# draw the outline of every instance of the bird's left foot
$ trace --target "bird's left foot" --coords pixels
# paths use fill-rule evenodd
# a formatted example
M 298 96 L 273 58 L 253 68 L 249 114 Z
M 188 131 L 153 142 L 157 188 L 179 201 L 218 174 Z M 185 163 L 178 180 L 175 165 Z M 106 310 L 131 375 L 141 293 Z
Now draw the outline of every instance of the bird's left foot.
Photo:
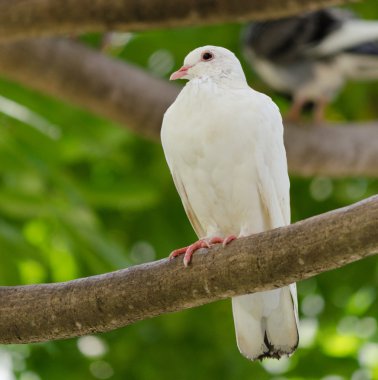
M 325 121 L 325 114 L 326 108 L 329 102 L 326 98 L 320 98 L 314 105 L 313 123 L 318 126 L 321 126 Z
M 183 263 L 184 261 L 184 266 L 188 266 L 195 251 L 202 248 L 209 248 L 215 244 L 220 244 L 224 247 L 231 242 L 238 238 L 234 235 L 230 235 L 225 238 L 217 237 L 213 237 L 208 240 L 204 239 L 199 240 L 191 245 L 172 251 L 168 258 L 172 259 L 181 255 L 184 255 Z
M 302 98 L 295 98 L 290 108 L 284 118 L 285 123 L 300 124 L 301 122 L 301 116 L 302 110 L 306 102 L 306 100 Z
M 186 266 L 187 267 L 191 260 L 193 253 L 199 249 L 204 248 L 209 248 L 210 244 L 205 240 L 202 240 L 202 239 L 188 246 L 181 248 L 175 250 L 171 252 L 170 256 L 169 254 L 169 259 L 172 259 L 181 255 L 184 255 L 184 260 L 183 258 L 184 266 Z
M 218 237 L 214 237 L 209 240 L 209 244 L 213 245 L 214 244 L 222 244 L 223 248 L 224 247 L 231 242 L 236 239 L 237 239 L 237 236 L 233 235 L 230 235 L 224 238 Z

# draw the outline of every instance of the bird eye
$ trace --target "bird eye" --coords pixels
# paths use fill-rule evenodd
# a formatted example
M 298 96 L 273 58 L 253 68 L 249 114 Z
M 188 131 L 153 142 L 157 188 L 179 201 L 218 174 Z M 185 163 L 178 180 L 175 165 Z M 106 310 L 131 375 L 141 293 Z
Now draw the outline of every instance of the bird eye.
M 214 57 L 212 53 L 208 52 L 206 52 L 202 54 L 202 60 L 204 61 L 208 61 L 212 59 Z

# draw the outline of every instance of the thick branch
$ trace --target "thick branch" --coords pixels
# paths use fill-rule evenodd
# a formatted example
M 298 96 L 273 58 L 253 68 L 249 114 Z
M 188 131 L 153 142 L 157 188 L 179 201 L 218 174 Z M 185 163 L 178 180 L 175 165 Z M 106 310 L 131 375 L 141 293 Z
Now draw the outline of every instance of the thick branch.
M 171 261 L 166 259 L 106 274 L 63 283 L 0 288 L 0 343 L 25 343 L 72 337 L 90 333 L 107 331 L 158 315 L 201 305 L 233 296 L 280 287 L 350 263 L 378 252 L 378 195 L 356 204 L 302 221 L 292 225 L 237 240 L 225 248 L 213 247 L 206 254 L 196 253 L 189 268 L 185 268 L 179 259 Z
M 290 15 L 304 11 L 345 3 L 348 0 L 241 0 L 237 1 L 219 0 L 198 0 L 194 1 L 180 0 L 150 0 L 146 1 L 116 0 L 25 0 L 0 0 L 0 40 L 6 40 L 47 35 L 81 33 L 93 31 L 118 30 L 132 31 L 139 30 L 145 30 L 149 28 L 187 26 L 206 22 L 206 24 L 268 18 Z
M 337 177 L 359 176 L 378 177 L 378 122 L 372 122 L 370 123 L 361 123 L 342 125 L 331 124 L 320 126 L 297 126 L 289 125 L 285 126 L 285 143 L 290 173 L 302 176 L 310 176 L 319 175 Z
M 74 42 L 62 39 L 45 39 L 0 46 L 0 73 L 31 87 L 81 106 L 97 114 L 118 122 L 138 133 L 158 139 L 163 114 L 178 94 L 179 88 L 163 80 L 152 77 L 142 70 L 122 62 L 114 60 Z M 358 124 L 346 126 L 302 127 L 286 126 L 286 144 L 290 171 L 294 174 L 305 176 L 317 175 L 342 176 L 378 176 L 378 126 Z
M 142 70 L 120 61 L 109 58 L 76 42 L 64 39 L 52 38 L 19 42 L 7 45 L 0 45 L 0 74 L 20 82 L 28 86 L 85 108 L 95 113 L 125 125 L 135 131 L 145 135 L 157 137 L 162 119 L 162 115 L 177 95 L 178 89 L 167 82 L 148 75 Z

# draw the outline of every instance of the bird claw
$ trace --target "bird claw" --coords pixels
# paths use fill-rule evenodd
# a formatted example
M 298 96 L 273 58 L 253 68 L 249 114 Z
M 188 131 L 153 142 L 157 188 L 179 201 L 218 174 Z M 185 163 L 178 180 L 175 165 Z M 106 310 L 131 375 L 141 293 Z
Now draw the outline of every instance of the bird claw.
M 204 240 L 200 240 L 190 245 L 186 251 L 184 255 L 183 263 L 186 268 L 188 266 L 195 251 L 202 248 L 209 248 L 210 246 L 208 242 Z
M 230 235 L 225 238 L 218 237 L 214 237 L 208 240 L 202 239 L 188 246 L 174 250 L 169 256 L 169 259 L 173 259 L 181 255 L 184 255 L 183 262 L 185 267 L 188 266 L 195 251 L 202 248 L 209 248 L 215 244 L 220 244 L 224 247 L 232 241 L 238 238 L 234 235 Z
M 238 238 L 234 235 L 230 235 L 225 238 L 218 237 L 214 237 L 209 240 L 209 242 L 211 245 L 216 244 L 222 244 L 223 248 L 224 247 L 232 241 Z
M 223 240 L 222 245 L 224 247 L 234 240 L 238 239 L 236 238 L 238 237 L 234 235 L 230 235 L 228 236 Z

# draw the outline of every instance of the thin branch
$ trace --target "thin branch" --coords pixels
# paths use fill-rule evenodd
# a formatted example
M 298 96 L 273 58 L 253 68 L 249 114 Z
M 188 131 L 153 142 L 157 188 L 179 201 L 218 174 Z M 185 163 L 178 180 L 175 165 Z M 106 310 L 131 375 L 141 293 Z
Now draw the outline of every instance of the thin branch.
M 0 343 L 28 343 L 79 336 L 84 334 L 108 331 L 148 318 L 197 306 L 238 295 L 276 288 L 340 267 L 378 252 L 378 195 L 361 202 L 284 227 L 237 240 L 225 248 L 216 246 L 205 252 L 196 253 L 189 268 L 185 268 L 180 259 L 170 261 L 166 259 L 102 275 L 61 283 L 0 288 Z
M 0 73 L 33 88 L 83 107 L 97 114 L 118 122 L 137 133 L 158 139 L 163 114 L 178 94 L 179 88 L 163 80 L 156 78 L 129 64 L 109 58 L 80 44 L 64 39 L 43 39 L 0 46 Z M 300 127 L 286 125 L 285 141 L 288 155 L 289 167 L 292 174 L 307 176 L 318 175 L 339 176 L 378 176 L 378 126 L 371 124 L 356 124 L 344 126 Z
M 198 0 L 194 1 L 180 0 L 150 0 L 146 1 L 116 0 L 78 0 L 0 0 L 0 40 L 4 41 L 8 40 L 50 35 L 80 33 L 95 31 L 118 30 L 132 31 L 143 30 L 150 28 L 187 26 L 204 23 L 209 24 L 226 22 L 268 18 L 291 15 L 296 13 L 349 2 L 345 0 L 241 0 L 237 1 L 219 0 Z

